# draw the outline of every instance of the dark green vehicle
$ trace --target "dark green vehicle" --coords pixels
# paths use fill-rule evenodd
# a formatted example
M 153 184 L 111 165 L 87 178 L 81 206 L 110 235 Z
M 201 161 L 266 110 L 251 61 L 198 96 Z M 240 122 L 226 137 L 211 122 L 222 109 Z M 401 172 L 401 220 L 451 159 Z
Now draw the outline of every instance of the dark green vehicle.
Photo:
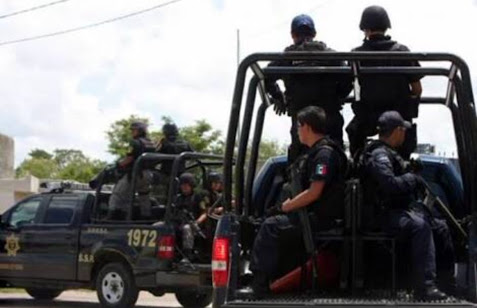
M 103 307 L 134 307 L 140 290 L 148 291 L 157 296 L 170 292 L 175 293 L 177 300 L 185 307 L 206 307 L 210 302 L 212 297 L 210 255 L 206 255 L 202 263 L 179 262 L 183 257 L 177 245 L 174 217 L 174 201 L 177 189 L 177 174 L 185 162 L 187 170 L 193 172 L 205 182 L 208 170 L 221 164 L 221 157 L 196 153 L 184 153 L 180 155 L 169 155 L 150 153 L 143 155 L 136 161 L 133 172 L 133 181 L 141 168 L 147 166 L 154 172 L 156 165 L 165 160 L 173 161 L 173 174 L 170 178 L 167 202 L 159 205 L 152 197 L 154 221 L 134 221 L 135 195 L 131 194 L 131 206 L 126 221 L 105 221 L 110 192 L 101 190 L 104 183 L 100 177 L 97 190 L 57 189 L 51 192 L 33 195 L 17 203 L 1 216 L 0 237 L 0 287 L 23 287 L 35 299 L 55 299 L 63 290 L 79 288 L 95 289 Z

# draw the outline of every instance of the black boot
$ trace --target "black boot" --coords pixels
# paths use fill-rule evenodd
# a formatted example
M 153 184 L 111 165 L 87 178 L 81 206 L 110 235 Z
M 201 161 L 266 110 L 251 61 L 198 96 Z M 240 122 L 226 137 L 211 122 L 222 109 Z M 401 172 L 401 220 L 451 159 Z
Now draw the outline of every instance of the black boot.
M 254 296 L 257 299 L 263 298 L 266 295 L 270 293 L 269 283 L 269 279 L 267 275 L 263 272 L 254 272 L 254 276 L 252 284 L 252 288 Z
M 444 300 L 448 298 L 448 297 L 445 293 L 440 291 L 437 287 L 433 286 L 429 286 L 424 288 L 415 290 L 415 298 L 420 300 L 429 301 L 435 301 Z

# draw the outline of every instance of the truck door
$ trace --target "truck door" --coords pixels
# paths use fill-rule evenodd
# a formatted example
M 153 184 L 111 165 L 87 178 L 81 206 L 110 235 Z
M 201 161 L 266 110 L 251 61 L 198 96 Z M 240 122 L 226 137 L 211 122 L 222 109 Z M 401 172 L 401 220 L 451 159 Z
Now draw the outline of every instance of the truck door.
M 79 229 L 77 225 L 80 219 L 79 215 L 80 199 L 78 195 L 70 194 L 63 195 L 52 195 L 43 209 L 39 223 L 31 226 L 24 231 L 32 244 L 30 248 L 30 253 L 36 265 L 36 269 L 33 278 L 61 280 L 76 280 L 78 243 L 78 239 Z
M 13 278 L 32 277 L 36 269 L 35 261 L 30 254 L 31 240 L 26 234 L 28 233 L 28 228 L 38 222 L 42 207 L 47 199 L 43 196 L 35 196 L 22 201 L 6 212 L 2 218 L 2 225 L 0 229 L 0 277 L 9 277 Z

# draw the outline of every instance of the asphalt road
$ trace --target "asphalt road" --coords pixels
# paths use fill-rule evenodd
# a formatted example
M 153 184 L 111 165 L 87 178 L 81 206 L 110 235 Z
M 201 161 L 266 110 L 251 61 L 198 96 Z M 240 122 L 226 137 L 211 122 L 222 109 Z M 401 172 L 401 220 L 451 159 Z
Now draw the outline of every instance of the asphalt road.
M 54 307 L 57 308 L 100 308 L 100 306 L 95 292 L 81 291 L 64 291 L 58 298 L 53 301 L 42 301 L 34 300 L 25 293 L 0 293 L 0 308 L 6 308 L 10 307 L 21 308 L 25 307 L 46 308 Z M 141 292 L 138 302 L 136 304 L 136 308 L 156 307 L 157 308 L 181 307 L 173 294 L 167 294 L 161 297 L 155 297 L 147 292 Z

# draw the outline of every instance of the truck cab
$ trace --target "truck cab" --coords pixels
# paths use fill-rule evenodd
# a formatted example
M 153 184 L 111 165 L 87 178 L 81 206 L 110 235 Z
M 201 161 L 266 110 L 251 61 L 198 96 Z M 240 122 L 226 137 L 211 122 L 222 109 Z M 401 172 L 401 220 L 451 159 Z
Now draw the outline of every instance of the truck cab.
M 421 97 L 421 104 L 438 104 L 446 106 L 450 112 L 459 159 L 453 160 L 427 155 L 420 155 L 423 166 L 422 174 L 427 184 L 425 204 L 434 215 L 447 221 L 457 253 L 456 274 L 459 290 L 458 295 L 444 302 L 431 303 L 436 306 L 472 306 L 477 300 L 476 287 L 475 264 L 475 214 L 477 208 L 477 121 L 469 70 L 465 62 L 455 55 L 439 53 L 342 52 L 296 52 L 292 53 L 261 53 L 253 54 L 244 59 L 238 69 L 231 111 L 224 163 L 225 214 L 219 220 L 213 245 L 212 264 L 214 288 L 213 307 L 326 306 L 396 306 L 400 305 L 425 306 L 429 304 L 415 299 L 410 291 L 411 282 L 406 278 L 406 263 L 397 239 L 382 233 L 370 233 L 364 228 L 365 216 L 361 184 L 358 177 L 350 176 L 347 181 L 345 199 L 345 215 L 339 226 L 330 234 L 315 234 L 308 231 L 303 221 L 303 241 L 314 248 L 305 250 L 311 258 L 318 247 L 333 247 L 336 258 L 319 260 L 304 264 L 297 270 L 300 275 L 293 288 L 288 287 L 286 291 L 262 298 L 255 298 L 243 290 L 250 286 L 253 275 L 249 270 L 250 254 L 256 234 L 265 217 L 265 211 L 277 200 L 286 176 L 286 157 L 270 158 L 258 172 L 257 159 L 265 121 L 271 105 L 264 87 L 265 81 L 271 76 L 280 78 L 295 74 L 309 74 L 346 75 L 352 80 L 357 80 L 361 74 L 416 74 L 441 78 L 448 82 L 444 97 Z M 277 60 L 300 61 L 309 60 L 318 62 L 332 60 L 347 61 L 348 66 L 338 67 L 265 67 L 263 63 Z M 374 59 L 412 60 L 421 62 L 422 67 L 359 67 L 359 61 Z M 327 267 L 339 268 L 339 275 L 335 277 L 331 286 L 322 284 Z M 290 282 L 294 276 L 285 276 L 272 283 Z M 243 97 L 247 74 L 251 71 L 246 98 Z M 347 102 L 354 102 L 354 96 L 349 96 Z M 251 143 L 250 156 L 245 155 Z M 239 122 L 241 134 L 237 137 Z M 235 167 L 230 163 L 236 158 Z M 421 113 L 420 118 L 429 116 Z

